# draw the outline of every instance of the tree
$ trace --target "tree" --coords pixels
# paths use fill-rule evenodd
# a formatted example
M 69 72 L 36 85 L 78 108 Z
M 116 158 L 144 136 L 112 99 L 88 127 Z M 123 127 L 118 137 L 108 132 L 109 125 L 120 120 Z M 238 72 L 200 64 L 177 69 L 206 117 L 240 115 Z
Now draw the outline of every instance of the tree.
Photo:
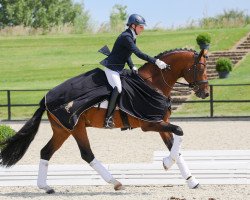
M 112 31 L 119 31 L 123 30 L 126 22 L 126 20 L 128 16 L 127 11 L 126 13 L 127 6 L 123 6 L 119 4 L 115 4 L 112 9 L 112 11 L 110 15 L 110 26 Z
M 42 28 L 47 29 L 56 26 L 67 24 L 74 24 L 76 19 L 80 17 L 85 18 L 83 19 L 84 27 L 86 27 L 88 22 L 89 18 L 88 12 L 84 11 L 83 2 L 82 0 L 82 4 L 75 4 L 70 0 L 11 0 L 0 0 L 0 23 L 6 26 L 10 25 L 17 26 L 17 25 L 30 26 L 36 28 Z
M 30 23 L 29 22 L 28 17 L 29 13 L 25 8 L 27 4 L 28 0 L 26 3 L 24 0 L 14 1 L 0 0 L 0 21 L 5 25 L 18 25 L 22 22 L 26 24 Z
M 89 20 L 90 22 L 90 16 L 88 12 L 89 11 L 85 11 L 83 2 L 82 4 L 75 4 L 74 7 L 74 12 L 72 13 L 71 20 L 73 20 L 74 28 L 75 33 L 80 33 L 88 31 L 88 30 L 90 27 Z

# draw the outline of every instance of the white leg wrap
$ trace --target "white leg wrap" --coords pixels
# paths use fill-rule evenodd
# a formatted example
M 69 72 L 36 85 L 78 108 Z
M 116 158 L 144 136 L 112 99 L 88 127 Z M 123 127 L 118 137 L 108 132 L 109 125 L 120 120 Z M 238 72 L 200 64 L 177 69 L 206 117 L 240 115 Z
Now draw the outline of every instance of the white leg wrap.
M 174 134 L 173 135 L 174 140 L 173 145 L 170 152 L 170 155 L 172 158 L 173 159 L 176 161 L 179 156 L 180 151 L 181 147 L 181 144 L 183 136 L 179 136 Z
M 104 179 L 107 183 L 116 184 L 116 180 L 113 177 L 108 171 L 98 160 L 94 158 L 94 160 L 90 162 L 90 166 Z
M 188 185 L 189 188 L 192 189 L 194 188 L 199 184 L 198 180 L 195 179 L 195 177 L 193 177 L 185 161 L 182 156 L 183 155 L 180 155 L 177 160 L 177 164 L 182 176 L 186 181 Z
M 46 180 L 47 182 L 47 177 L 48 165 L 48 161 L 46 160 L 40 159 L 39 168 L 37 183 L 37 186 L 41 189 L 46 190 L 44 191 L 49 192 L 53 190 L 52 188 L 48 186 Z
M 183 155 L 179 155 L 178 159 L 177 157 L 177 162 L 176 162 L 183 178 L 186 180 L 187 178 L 191 176 L 191 173 L 185 161 L 182 156 Z
M 173 135 L 174 140 L 173 145 L 171 149 L 170 154 L 169 156 L 164 158 L 163 161 L 163 165 L 165 169 L 166 170 L 170 169 L 175 162 L 176 162 L 179 157 L 180 149 L 181 148 L 182 136 L 178 136 L 174 134 Z

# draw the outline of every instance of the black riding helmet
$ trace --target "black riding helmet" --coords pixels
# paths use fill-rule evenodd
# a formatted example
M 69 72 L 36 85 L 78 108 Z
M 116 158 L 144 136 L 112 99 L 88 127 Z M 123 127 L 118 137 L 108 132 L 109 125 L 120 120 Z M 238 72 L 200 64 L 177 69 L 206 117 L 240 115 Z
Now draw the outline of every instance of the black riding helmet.
M 137 14 L 132 14 L 128 19 L 127 26 L 129 26 L 133 24 L 138 25 L 146 25 L 146 23 L 145 19 L 141 16 Z

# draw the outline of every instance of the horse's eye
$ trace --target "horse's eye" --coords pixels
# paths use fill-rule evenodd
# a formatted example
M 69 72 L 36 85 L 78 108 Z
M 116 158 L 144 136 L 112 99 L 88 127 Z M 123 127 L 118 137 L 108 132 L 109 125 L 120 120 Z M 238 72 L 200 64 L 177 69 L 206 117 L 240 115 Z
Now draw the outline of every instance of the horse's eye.
M 207 55 L 203 55 L 204 58 L 207 59 L 210 57 Z

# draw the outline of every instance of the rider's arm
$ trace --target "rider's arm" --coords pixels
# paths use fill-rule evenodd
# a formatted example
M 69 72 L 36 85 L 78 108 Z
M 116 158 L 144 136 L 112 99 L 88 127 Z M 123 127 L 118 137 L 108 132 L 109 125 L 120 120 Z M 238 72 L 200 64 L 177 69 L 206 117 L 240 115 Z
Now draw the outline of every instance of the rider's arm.
M 138 57 L 142 59 L 151 63 L 155 64 L 156 60 L 156 58 L 151 57 L 144 53 L 140 51 L 138 47 L 135 44 L 132 38 L 128 36 L 127 36 L 123 39 L 125 39 L 124 44 L 128 49 Z
M 135 66 L 134 65 L 132 61 L 131 56 L 130 56 L 127 61 L 127 63 L 130 69 L 133 70 L 131 69 Z

